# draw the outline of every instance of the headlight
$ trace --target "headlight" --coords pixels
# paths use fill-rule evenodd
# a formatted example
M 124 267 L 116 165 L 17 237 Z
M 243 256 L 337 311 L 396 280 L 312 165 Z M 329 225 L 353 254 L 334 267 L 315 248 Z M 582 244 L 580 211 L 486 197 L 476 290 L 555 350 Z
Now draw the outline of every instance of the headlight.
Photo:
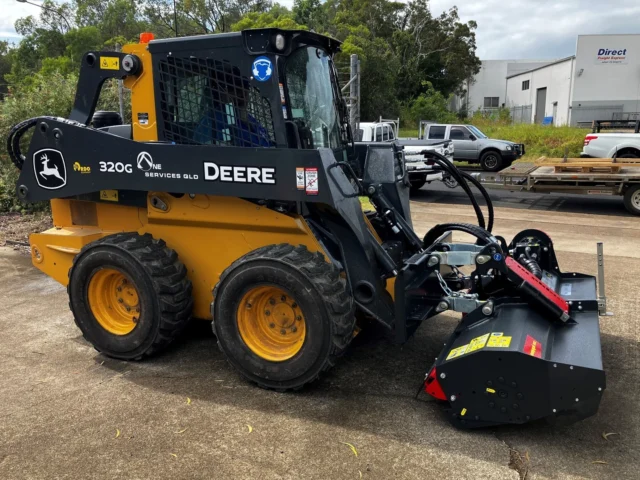
M 509 145 L 507 145 L 506 148 L 507 151 L 511 151 L 512 149 L 513 148 Z

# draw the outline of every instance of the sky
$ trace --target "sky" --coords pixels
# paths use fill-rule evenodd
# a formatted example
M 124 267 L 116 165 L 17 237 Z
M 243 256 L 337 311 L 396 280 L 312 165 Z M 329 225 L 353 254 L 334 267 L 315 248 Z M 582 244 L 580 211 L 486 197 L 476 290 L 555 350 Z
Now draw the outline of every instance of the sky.
M 577 35 L 586 34 L 640 33 L 640 0 L 430 0 L 433 16 L 437 15 L 457 4 L 462 21 L 474 20 L 478 23 L 477 36 L 477 54 L 482 59 L 536 59 L 559 58 L 575 54 Z M 18 36 L 13 26 L 16 19 L 32 14 L 37 15 L 40 11 L 37 7 L 10 0 L 0 0 L 0 39 L 18 41 Z M 280 4 L 291 7 L 293 0 L 280 0 Z M 40 0 L 31 0 L 39 4 Z

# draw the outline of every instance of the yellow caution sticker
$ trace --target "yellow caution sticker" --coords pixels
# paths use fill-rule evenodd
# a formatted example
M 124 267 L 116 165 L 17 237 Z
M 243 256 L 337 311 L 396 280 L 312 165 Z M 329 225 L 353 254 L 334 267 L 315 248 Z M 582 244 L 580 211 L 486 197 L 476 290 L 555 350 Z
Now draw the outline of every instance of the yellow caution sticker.
M 118 202 L 118 190 L 101 190 L 100 193 L 100 199 L 103 200 L 107 201 Z
M 451 349 L 445 360 L 450 360 L 482 349 L 486 347 L 497 348 L 507 348 L 511 345 L 512 336 L 504 336 L 503 332 L 495 332 L 491 333 L 488 333 L 473 339 L 468 344 Z
M 486 334 L 479 337 L 472 339 L 466 352 L 466 353 L 470 353 L 481 349 L 485 347 L 489 338 L 490 334 Z
M 111 57 L 101 56 L 100 59 L 100 69 L 111 70 L 120 70 L 119 57 Z
M 466 408 L 463 408 L 460 414 L 460 416 L 464 416 L 466 414 L 467 410 Z
M 495 332 L 491 334 L 491 335 L 487 343 L 486 347 L 499 348 L 509 348 L 512 338 L 511 336 L 504 336 L 502 332 Z
M 458 347 L 451 350 L 448 355 L 446 359 L 447 360 L 453 359 L 463 355 L 467 352 L 467 349 L 469 345 L 463 345 L 465 346 Z

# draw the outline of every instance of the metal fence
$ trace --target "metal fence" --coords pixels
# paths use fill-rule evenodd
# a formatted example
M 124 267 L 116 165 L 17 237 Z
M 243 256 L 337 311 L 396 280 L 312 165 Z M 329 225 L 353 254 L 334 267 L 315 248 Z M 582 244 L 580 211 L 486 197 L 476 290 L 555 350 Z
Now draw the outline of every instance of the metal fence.
M 582 126 L 589 125 L 595 120 L 607 120 L 622 119 L 624 107 L 623 105 L 605 105 L 601 106 L 587 106 L 583 107 L 577 106 L 573 107 L 571 111 L 571 125 L 574 126 L 578 125 Z
M 528 124 L 532 123 L 532 105 L 523 105 L 521 106 L 516 106 L 510 107 L 510 113 L 512 120 L 512 124 Z
M 640 120 L 640 112 L 628 112 L 620 113 L 618 112 L 613 114 L 612 120 L 617 121 L 636 121 Z

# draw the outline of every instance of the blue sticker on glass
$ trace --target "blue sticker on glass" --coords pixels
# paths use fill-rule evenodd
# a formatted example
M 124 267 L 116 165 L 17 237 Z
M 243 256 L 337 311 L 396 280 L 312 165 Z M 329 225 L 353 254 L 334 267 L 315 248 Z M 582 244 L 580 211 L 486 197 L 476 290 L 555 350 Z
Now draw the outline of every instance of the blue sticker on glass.
M 493 259 L 496 261 L 501 261 L 502 259 L 502 255 L 498 253 L 496 253 L 495 255 L 494 253 Z
M 273 72 L 272 62 L 268 57 L 262 56 L 255 59 L 252 65 L 252 73 L 255 80 L 262 82 L 264 82 L 270 79 Z

